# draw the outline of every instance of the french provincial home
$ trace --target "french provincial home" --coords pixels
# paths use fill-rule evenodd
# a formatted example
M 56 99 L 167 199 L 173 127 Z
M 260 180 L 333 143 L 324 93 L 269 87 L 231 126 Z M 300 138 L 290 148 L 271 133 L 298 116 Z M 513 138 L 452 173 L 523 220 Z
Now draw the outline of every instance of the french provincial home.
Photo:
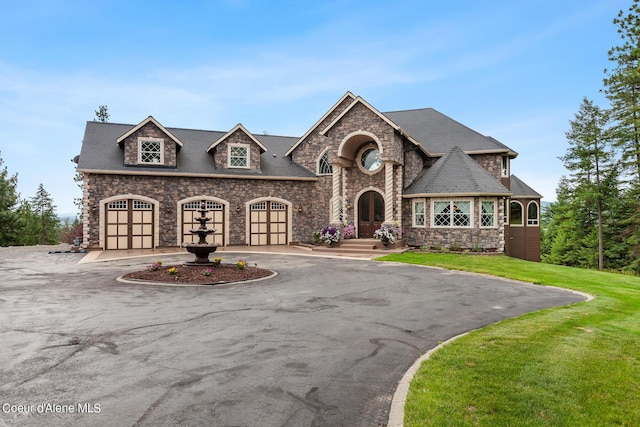
M 208 238 L 220 245 L 285 245 L 311 242 L 313 232 L 327 226 L 354 225 L 356 239 L 371 238 L 383 224 L 402 229 L 400 245 L 454 248 L 497 252 L 538 262 L 540 254 L 540 195 L 511 173 L 511 164 L 518 154 L 494 138 L 480 134 L 432 108 L 387 112 L 380 112 L 362 98 L 347 92 L 300 137 L 253 134 L 241 124 L 225 132 L 166 127 L 151 116 L 136 124 L 87 122 L 77 169 L 84 174 L 84 245 L 90 249 L 117 250 L 180 246 L 193 240 L 190 229 L 197 228 L 196 211 L 204 200 L 216 232 Z

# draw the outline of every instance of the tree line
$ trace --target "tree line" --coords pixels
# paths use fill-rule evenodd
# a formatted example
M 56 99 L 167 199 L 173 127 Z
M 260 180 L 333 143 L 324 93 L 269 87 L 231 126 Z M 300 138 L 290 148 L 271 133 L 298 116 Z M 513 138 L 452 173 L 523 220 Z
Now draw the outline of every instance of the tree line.
M 17 191 L 18 178 L 17 174 L 10 175 L 4 163 L 0 152 L 0 246 L 47 245 L 61 242 L 72 243 L 77 234 L 81 235 L 79 220 L 62 222 L 56 212 L 56 207 L 52 197 L 45 189 L 43 183 L 38 186 L 36 193 L 33 197 L 22 199 Z
M 584 98 L 566 133 L 569 146 L 564 156 L 560 157 L 568 173 L 560 180 L 557 190 L 557 201 L 549 206 L 543 214 L 542 245 L 541 249 L 543 262 L 581 267 L 614 270 L 640 274 L 640 0 L 634 0 L 628 11 L 620 11 L 613 21 L 622 43 L 609 49 L 607 57 L 613 68 L 604 70 L 603 86 L 600 90 L 609 102 L 607 107 L 600 107 L 587 97 Z

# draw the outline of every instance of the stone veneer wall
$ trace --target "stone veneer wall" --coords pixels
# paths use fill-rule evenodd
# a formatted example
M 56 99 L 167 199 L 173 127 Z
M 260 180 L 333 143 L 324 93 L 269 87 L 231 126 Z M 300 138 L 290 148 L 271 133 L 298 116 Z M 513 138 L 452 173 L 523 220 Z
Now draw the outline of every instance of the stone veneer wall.
M 500 180 L 502 171 L 502 154 L 485 154 L 483 155 L 470 155 L 470 157 L 486 170 L 494 177 L 498 180 Z
M 403 207 L 404 237 L 406 244 L 414 246 L 423 246 L 448 248 L 452 245 L 459 245 L 463 249 L 470 249 L 483 248 L 490 251 L 504 252 L 505 246 L 504 217 L 504 204 L 502 198 L 493 198 L 496 202 L 497 207 L 496 228 L 480 228 L 480 201 L 493 199 L 487 198 L 473 197 L 473 204 L 474 211 L 473 218 L 473 228 L 431 228 L 431 198 L 425 198 L 425 214 L 426 228 L 412 227 L 413 204 L 411 199 L 404 199 Z
M 153 167 L 168 167 L 175 168 L 177 164 L 176 158 L 177 156 L 177 144 L 163 132 L 156 125 L 151 122 L 148 122 L 137 131 L 128 137 L 123 141 L 124 153 L 124 165 L 138 165 L 138 137 L 147 137 L 160 138 L 164 140 L 164 164 Z M 145 166 L 149 166 L 147 163 Z
M 230 206 L 229 237 L 228 245 L 246 244 L 246 218 L 245 203 L 258 197 L 272 197 L 284 199 L 292 203 L 293 231 L 291 241 L 310 241 L 313 230 L 328 223 L 329 216 L 328 205 L 324 206 L 322 200 L 326 197 L 318 197 L 316 190 L 317 181 L 305 181 L 258 180 L 185 177 L 172 176 L 168 177 L 139 175 L 108 175 L 86 173 L 84 183 L 85 203 L 84 210 L 85 215 L 84 223 L 88 230 L 85 242 L 90 247 L 98 247 L 99 243 L 99 224 L 100 201 L 109 197 L 130 194 L 150 197 L 159 202 L 159 224 L 160 234 L 155 246 L 175 246 L 177 242 L 177 202 L 188 197 L 203 196 L 212 196 L 228 201 Z M 241 207 L 240 213 L 236 213 L 236 205 Z M 298 212 L 299 205 L 303 207 L 303 212 Z

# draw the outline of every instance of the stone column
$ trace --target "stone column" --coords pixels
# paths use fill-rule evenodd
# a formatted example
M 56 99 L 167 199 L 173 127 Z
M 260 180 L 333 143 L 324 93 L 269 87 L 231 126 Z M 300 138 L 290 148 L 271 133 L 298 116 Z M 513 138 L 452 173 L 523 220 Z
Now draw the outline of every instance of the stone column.
M 394 177 L 393 173 L 394 166 L 393 162 L 387 162 L 384 163 L 385 167 L 385 213 L 384 224 L 394 224 L 393 209 L 393 197 Z
M 339 223 L 340 202 L 341 198 L 341 184 L 340 180 L 342 172 L 342 168 L 337 164 L 333 164 L 332 167 L 333 170 L 332 175 L 332 202 L 331 223 L 334 224 Z

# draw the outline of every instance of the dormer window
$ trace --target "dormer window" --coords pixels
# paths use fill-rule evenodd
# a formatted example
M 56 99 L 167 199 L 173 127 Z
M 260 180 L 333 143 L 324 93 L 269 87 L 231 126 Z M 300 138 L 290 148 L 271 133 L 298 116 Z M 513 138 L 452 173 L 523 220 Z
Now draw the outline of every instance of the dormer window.
M 249 168 L 249 145 L 243 144 L 234 144 L 228 146 L 228 168 Z
M 164 164 L 164 140 L 160 138 L 144 137 L 138 138 L 138 164 L 153 164 L 160 165 Z

